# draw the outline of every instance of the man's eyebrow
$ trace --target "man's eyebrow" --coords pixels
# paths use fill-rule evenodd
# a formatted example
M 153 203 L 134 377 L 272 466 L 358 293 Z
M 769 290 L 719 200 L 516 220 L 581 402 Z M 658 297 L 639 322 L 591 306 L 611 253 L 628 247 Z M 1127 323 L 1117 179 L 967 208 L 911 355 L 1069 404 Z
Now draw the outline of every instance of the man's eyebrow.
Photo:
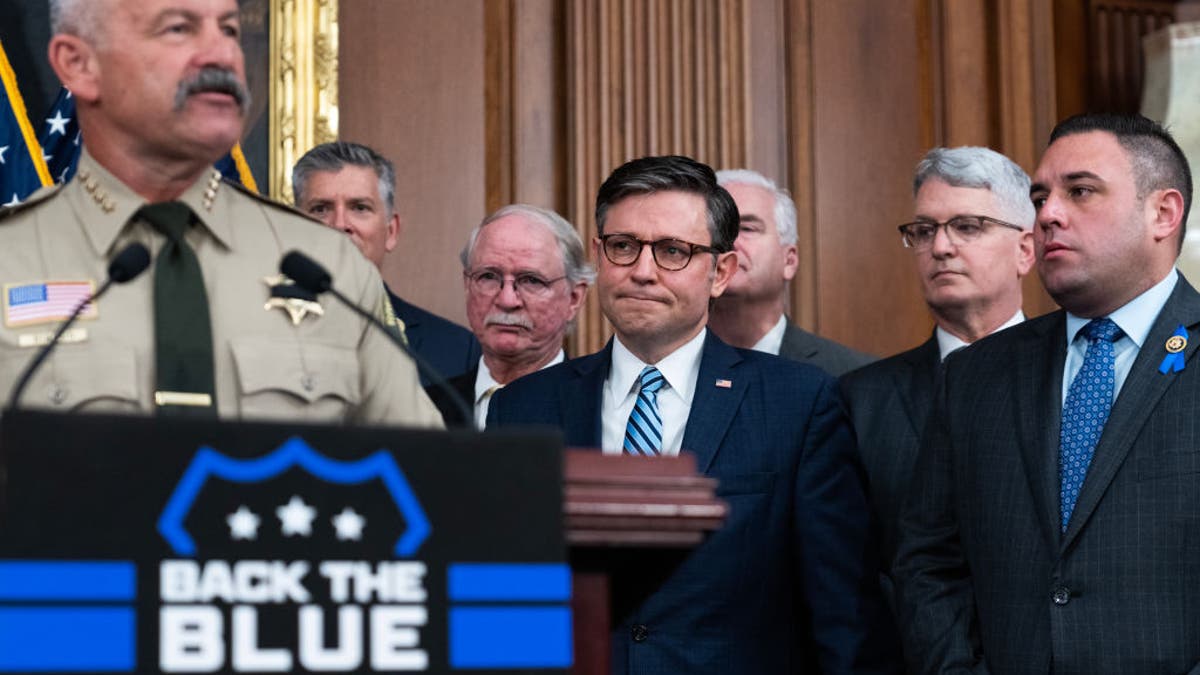
M 758 216 L 754 214 L 739 214 L 739 218 L 740 222 L 751 222 L 766 223 L 763 219 Z
M 1090 179 L 1103 181 L 1104 180 L 1101 176 L 1089 171 L 1078 171 L 1066 174 L 1065 179 L 1071 181 L 1085 179 Z

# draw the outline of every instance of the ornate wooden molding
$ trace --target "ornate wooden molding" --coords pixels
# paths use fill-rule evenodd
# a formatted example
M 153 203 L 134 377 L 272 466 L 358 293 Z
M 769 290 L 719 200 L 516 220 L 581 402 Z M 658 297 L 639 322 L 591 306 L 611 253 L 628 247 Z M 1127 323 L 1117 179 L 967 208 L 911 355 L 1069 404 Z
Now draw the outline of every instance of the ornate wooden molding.
M 335 140 L 338 135 L 338 97 L 337 74 L 338 34 L 338 0 L 271 0 L 270 15 L 271 58 L 270 73 L 269 196 L 290 203 L 292 199 L 291 168 L 299 157 L 314 145 Z

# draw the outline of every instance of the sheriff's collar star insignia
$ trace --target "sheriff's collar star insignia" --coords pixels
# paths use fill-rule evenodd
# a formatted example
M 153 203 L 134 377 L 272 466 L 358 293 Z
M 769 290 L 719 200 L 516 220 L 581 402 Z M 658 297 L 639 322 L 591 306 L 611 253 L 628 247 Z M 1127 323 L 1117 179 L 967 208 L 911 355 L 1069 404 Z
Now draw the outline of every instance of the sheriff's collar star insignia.
M 274 275 L 262 278 L 270 290 L 270 296 L 264 307 L 265 310 L 281 309 L 287 313 L 294 326 L 298 326 L 309 315 L 316 317 L 323 317 L 323 308 L 319 303 L 314 294 L 299 287 L 284 275 Z

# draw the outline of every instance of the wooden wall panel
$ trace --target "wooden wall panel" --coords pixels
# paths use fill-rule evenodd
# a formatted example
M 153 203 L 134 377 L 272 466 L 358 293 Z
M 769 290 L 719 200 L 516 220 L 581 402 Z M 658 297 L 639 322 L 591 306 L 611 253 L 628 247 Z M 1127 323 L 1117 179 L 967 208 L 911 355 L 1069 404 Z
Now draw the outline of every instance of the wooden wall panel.
M 396 202 L 405 224 L 397 249 L 385 259 L 384 277 L 403 297 L 460 323 L 465 323 L 461 270 L 457 257 L 468 232 L 485 215 L 485 72 L 484 0 L 457 0 L 451 4 L 435 0 L 357 0 L 341 3 L 339 69 L 341 108 L 340 138 L 368 143 L 395 162 L 397 174 Z

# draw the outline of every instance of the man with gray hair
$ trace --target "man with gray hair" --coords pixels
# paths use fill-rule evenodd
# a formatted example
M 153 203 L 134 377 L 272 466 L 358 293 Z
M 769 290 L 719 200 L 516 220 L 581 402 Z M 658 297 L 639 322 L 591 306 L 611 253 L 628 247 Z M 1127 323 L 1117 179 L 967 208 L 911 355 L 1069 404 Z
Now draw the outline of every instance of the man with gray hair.
M 1030 179 L 1022 169 L 1005 156 L 981 146 L 931 149 L 917 166 L 913 184 L 915 199 L 915 220 L 899 227 L 904 246 L 913 253 L 923 295 L 935 322 L 934 334 L 921 346 L 864 367 L 841 378 L 842 393 L 856 432 L 871 488 L 871 500 L 881 527 L 881 558 L 889 571 L 898 541 L 897 522 L 932 401 L 937 371 L 946 355 L 989 334 L 1023 321 L 1021 279 L 1032 269 L 1035 210 L 1029 198 Z M 890 575 L 883 582 L 889 599 L 895 599 Z
M 402 223 L 394 204 L 395 174 L 393 164 L 375 150 L 363 144 L 339 141 L 317 145 L 298 160 L 292 171 L 294 200 L 297 207 L 332 228 L 346 233 L 369 261 L 382 271 L 385 255 L 396 246 Z M 478 344 L 470 332 L 458 325 L 406 301 L 387 287 L 390 304 L 411 349 L 445 378 L 454 377 L 473 367 L 480 353 Z M 429 385 L 429 379 L 422 372 L 421 385 Z
M 788 321 L 785 314 L 788 285 L 798 269 L 796 210 L 790 195 L 765 176 L 750 169 L 717 171 L 718 182 L 734 197 L 740 216 L 740 230 L 734 244 L 737 255 L 738 267 L 725 293 L 714 301 L 708 325 L 724 342 L 737 347 L 754 349 L 817 366 L 836 376 L 871 362 L 872 357 L 806 331 Z
M 573 226 L 554 211 L 524 204 L 511 204 L 498 209 L 473 229 L 461 254 L 468 321 L 483 350 L 476 367 L 449 382 L 452 387 L 474 405 L 475 424 L 483 428 L 492 394 L 503 386 L 523 376 L 564 360 L 563 339 L 573 323 L 596 274 L 585 256 L 583 245 Z M 464 422 L 456 406 L 441 392 L 429 387 L 428 392 L 449 426 Z

